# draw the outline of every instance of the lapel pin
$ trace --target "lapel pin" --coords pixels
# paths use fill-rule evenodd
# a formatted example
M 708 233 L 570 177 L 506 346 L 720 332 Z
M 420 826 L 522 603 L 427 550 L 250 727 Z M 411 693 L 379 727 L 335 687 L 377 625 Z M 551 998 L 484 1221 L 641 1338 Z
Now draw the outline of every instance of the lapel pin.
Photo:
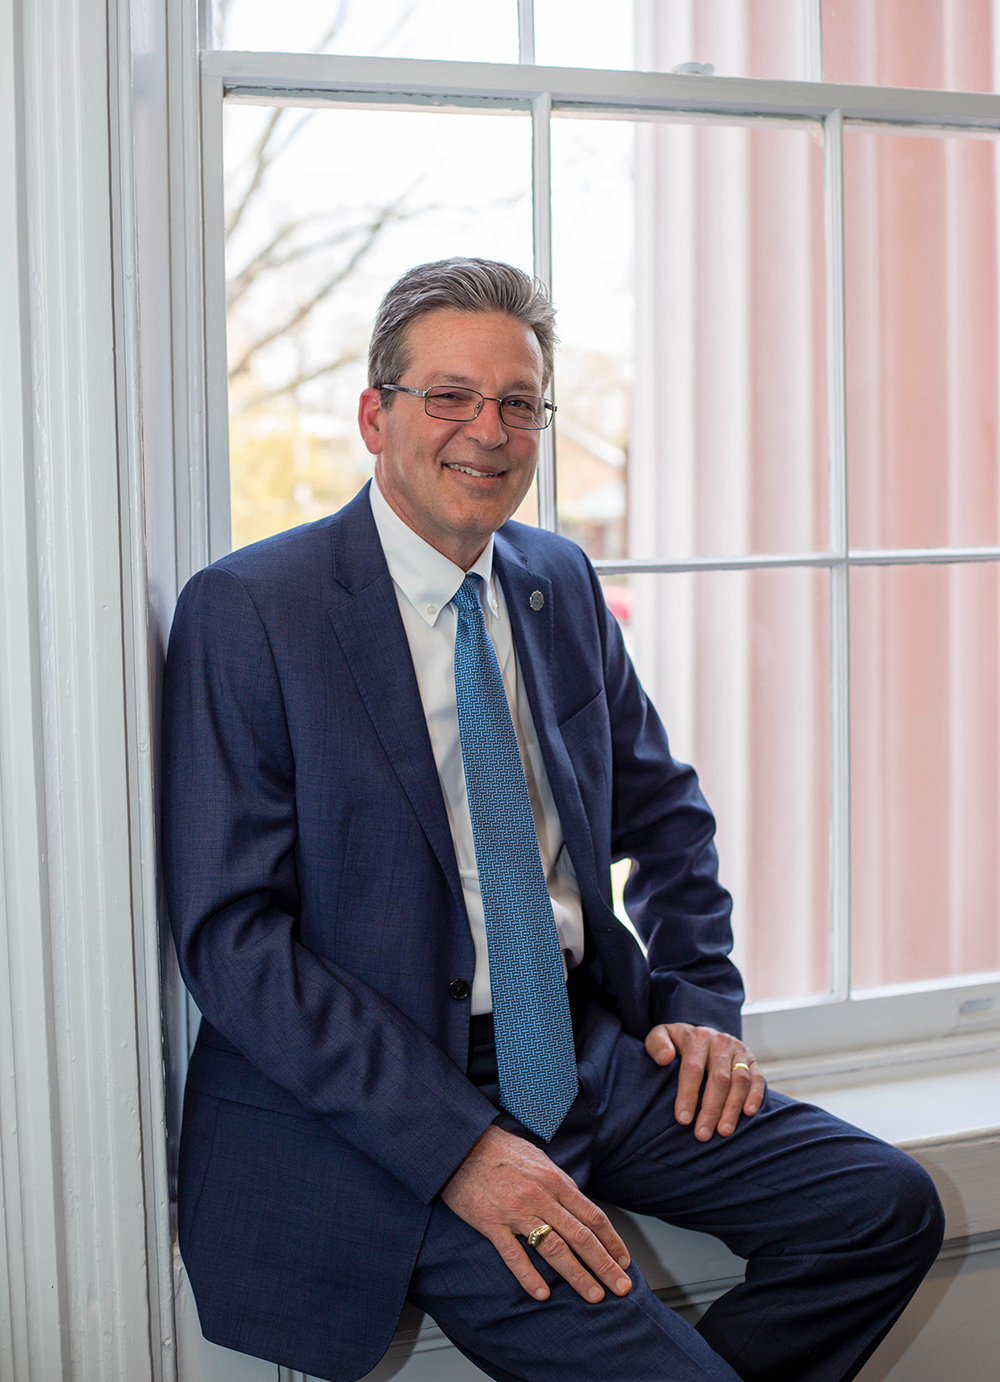
M 529 606 L 533 611 L 537 611 L 541 610 L 544 604 L 544 597 L 541 591 L 535 590 L 529 595 Z

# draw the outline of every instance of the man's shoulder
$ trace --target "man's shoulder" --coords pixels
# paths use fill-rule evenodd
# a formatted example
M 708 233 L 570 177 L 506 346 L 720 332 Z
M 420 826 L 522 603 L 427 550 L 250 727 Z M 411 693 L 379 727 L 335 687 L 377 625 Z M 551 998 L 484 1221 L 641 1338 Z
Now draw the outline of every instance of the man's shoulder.
M 316 566 L 328 555 L 332 539 L 331 532 L 335 515 L 328 515 L 321 519 L 289 529 L 234 550 L 211 564 L 205 571 L 227 575 L 245 584 L 256 584 L 270 580 L 294 581 L 297 576 L 315 573 Z
M 254 603 L 280 601 L 328 602 L 347 572 L 360 572 L 363 579 L 379 574 L 381 553 L 366 491 L 362 491 L 340 511 L 241 547 L 200 570 L 188 584 L 187 597 L 223 587 L 239 587 Z

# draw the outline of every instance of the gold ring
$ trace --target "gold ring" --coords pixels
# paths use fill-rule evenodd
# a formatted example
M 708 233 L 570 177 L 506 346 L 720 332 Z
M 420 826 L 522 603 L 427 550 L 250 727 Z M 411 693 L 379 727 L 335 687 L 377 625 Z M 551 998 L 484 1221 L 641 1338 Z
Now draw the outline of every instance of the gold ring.
M 750 1067 L 748 1063 L 742 1061 L 736 1062 L 731 1066 L 731 1070 L 742 1069 L 746 1070 L 749 1075 L 750 1071 Z
M 543 1238 L 552 1231 L 552 1226 L 546 1223 L 542 1223 L 534 1228 L 527 1236 L 527 1242 L 532 1248 L 536 1248 Z

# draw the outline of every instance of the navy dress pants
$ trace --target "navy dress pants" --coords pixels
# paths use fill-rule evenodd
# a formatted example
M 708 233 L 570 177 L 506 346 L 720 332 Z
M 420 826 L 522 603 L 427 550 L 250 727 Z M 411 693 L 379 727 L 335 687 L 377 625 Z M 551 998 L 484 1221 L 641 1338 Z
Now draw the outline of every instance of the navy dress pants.
M 536 1253 L 533 1260 L 552 1288 L 549 1301 L 532 1300 L 509 1273 L 491 1244 L 439 1201 L 433 1211 L 411 1283 L 410 1299 L 435 1319 L 454 1344 L 491 1377 L 506 1382 L 836 1382 L 854 1377 L 901 1312 L 939 1251 L 944 1219 L 932 1181 L 911 1157 L 828 1114 L 770 1091 L 756 1116 L 742 1119 L 732 1136 L 702 1143 L 672 1116 L 679 1062 L 659 1068 L 607 1010 L 591 1005 L 577 1022 L 579 1096 L 546 1151 L 589 1196 L 716 1236 L 747 1262 L 745 1280 L 714 1303 L 694 1328 L 657 1299 L 633 1263 L 631 1294 L 591 1304 L 579 1297 Z M 470 1050 L 470 1074 L 486 1095 L 497 1103 L 495 1052 L 488 1040 Z M 545 1146 L 503 1113 L 501 1125 Z

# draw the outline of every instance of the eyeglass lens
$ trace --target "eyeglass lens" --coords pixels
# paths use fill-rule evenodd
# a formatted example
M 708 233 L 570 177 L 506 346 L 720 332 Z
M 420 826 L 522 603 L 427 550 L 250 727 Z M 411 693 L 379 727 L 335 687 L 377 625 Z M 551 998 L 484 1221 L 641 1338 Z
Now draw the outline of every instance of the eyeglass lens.
M 484 401 L 484 396 L 470 389 L 447 387 L 442 387 L 429 390 L 425 399 L 426 410 L 430 416 L 457 421 L 472 421 L 476 416 Z M 500 402 L 500 414 L 504 423 L 510 426 L 531 429 L 542 429 L 547 426 L 550 416 L 545 406 L 545 400 L 538 396 L 517 394 L 506 397 Z

